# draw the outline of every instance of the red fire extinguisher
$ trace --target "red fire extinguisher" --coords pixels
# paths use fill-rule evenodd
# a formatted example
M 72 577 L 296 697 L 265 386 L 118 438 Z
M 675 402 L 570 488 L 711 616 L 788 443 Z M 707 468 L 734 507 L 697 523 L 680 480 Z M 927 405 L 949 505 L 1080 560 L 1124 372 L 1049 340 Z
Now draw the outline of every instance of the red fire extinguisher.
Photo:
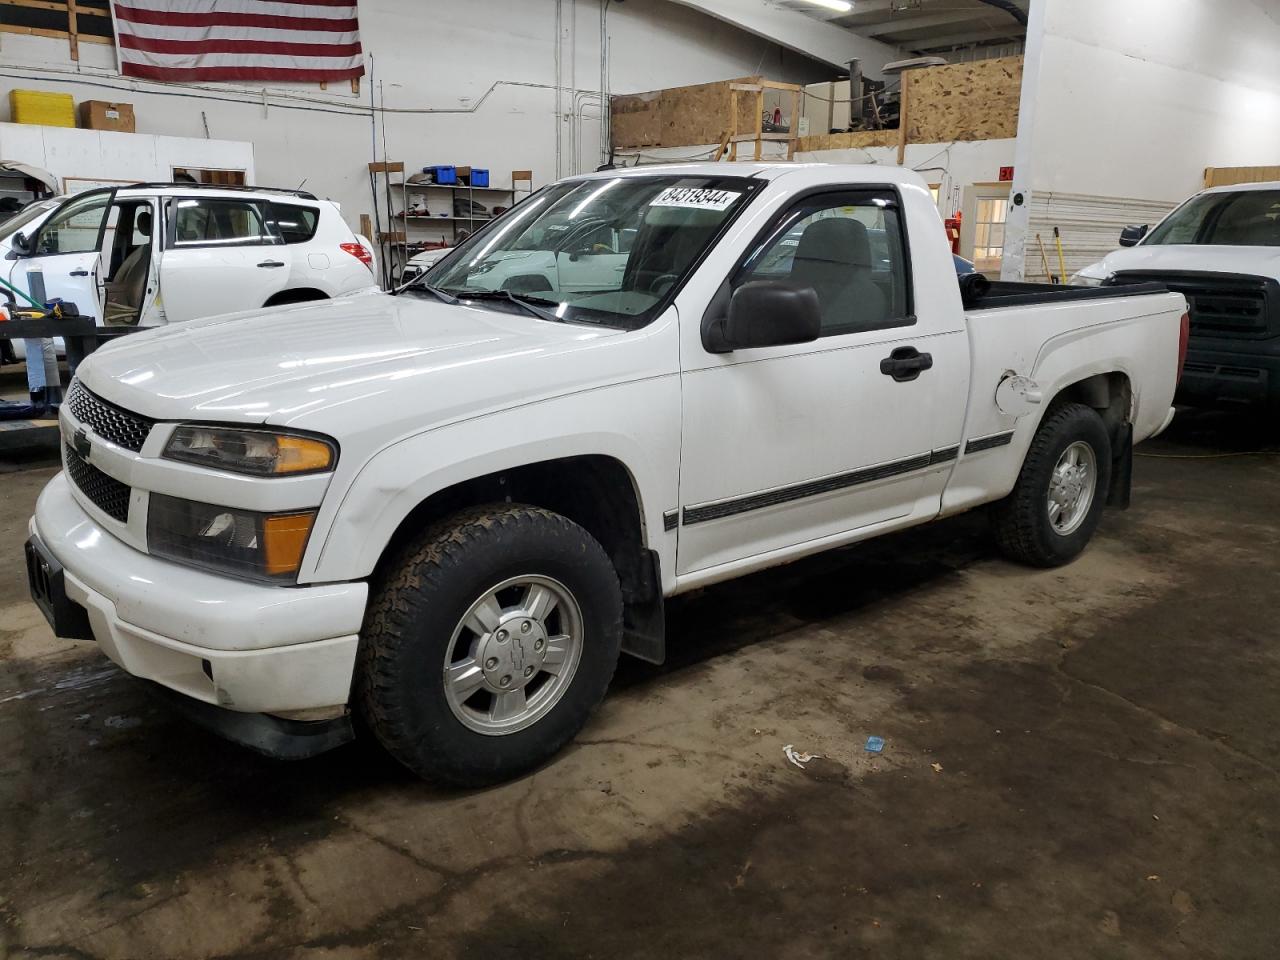
M 961 212 L 957 211 L 954 217 L 945 219 L 945 224 L 946 232 L 954 254 L 959 254 L 962 216 Z

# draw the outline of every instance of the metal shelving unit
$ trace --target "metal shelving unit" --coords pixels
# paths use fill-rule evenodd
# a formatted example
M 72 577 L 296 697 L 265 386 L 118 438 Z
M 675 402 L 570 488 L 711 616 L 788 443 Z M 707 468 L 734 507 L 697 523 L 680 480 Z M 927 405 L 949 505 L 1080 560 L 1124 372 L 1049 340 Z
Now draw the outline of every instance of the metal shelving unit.
M 463 184 L 412 183 L 407 180 L 403 183 L 402 208 L 394 217 L 405 226 L 404 262 L 423 250 L 455 245 L 476 229 L 494 218 L 492 211 L 495 206 L 511 207 L 532 193 L 532 171 L 512 171 L 512 187 L 491 186 L 479 187 Z M 431 210 L 432 197 L 447 200 L 448 210 Z M 423 213 L 410 213 L 415 197 L 421 197 Z M 473 213 L 473 203 L 481 203 L 487 210 L 480 214 Z M 466 214 L 459 213 L 459 199 L 467 201 Z M 430 236 L 420 236 L 425 231 L 432 231 Z M 416 231 L 418 236 L 411 235 L 410 231 Z

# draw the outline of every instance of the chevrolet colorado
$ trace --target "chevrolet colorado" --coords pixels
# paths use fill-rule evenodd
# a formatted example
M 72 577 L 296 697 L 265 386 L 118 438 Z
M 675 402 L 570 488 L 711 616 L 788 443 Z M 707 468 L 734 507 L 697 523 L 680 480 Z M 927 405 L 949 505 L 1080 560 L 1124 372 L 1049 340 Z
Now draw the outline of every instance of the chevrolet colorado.
M 918 174 L 882 166 L 703 164 L 604 172 L 558 182 L 496 219 L 402 291 L 197 321 L 133 335 L 84 361 L 60 414 L 65 469 L 40 495 L 26 548 L 32 593 L 59 635 L 93 640 L 124 670 L 153 682 L 200 720 L 234 739 L 278 756 L 308 756 L 366 731 L 419 775 L 462 785 L 498 782 L 546 761 L 582 727 L 605 693 L 621 651 L 656 662 L 664 658 L 664 598 L 832 548 L 989 504 L 998 544 L 1011 558 L 1040 567 L 1070 562 L 1093 536 L 1105 503 L 1126 503 L 1131 447 L 1168 424 L 1185 334 L 1185 299 L 1156 287 L 1077 289 L 958 280 L 937 210 Z M 626 236 L 626 260 L 609 285 L 561 289 L 511 273 L 497 290 L 478 282 L 498 262 L 552 241 L 546 223 L 593 222 L 590 257 Z

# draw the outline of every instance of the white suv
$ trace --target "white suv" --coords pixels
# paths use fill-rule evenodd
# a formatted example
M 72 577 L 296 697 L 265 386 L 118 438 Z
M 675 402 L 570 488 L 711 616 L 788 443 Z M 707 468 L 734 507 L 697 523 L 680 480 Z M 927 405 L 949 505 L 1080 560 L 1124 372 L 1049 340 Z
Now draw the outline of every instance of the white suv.
M 23 223 L 22 228 L 0 239 L 5 259 L 0 262 L 0 277 L 37 300 L 62 299 L 107 326 L 155 326 L 282 304 L 325 299 L 377 288 L 371 244 L 351 231 L 333 203 L 303 192 L 184 184 L 144 185 L 90 191 L 65 198 L 57 207 Z

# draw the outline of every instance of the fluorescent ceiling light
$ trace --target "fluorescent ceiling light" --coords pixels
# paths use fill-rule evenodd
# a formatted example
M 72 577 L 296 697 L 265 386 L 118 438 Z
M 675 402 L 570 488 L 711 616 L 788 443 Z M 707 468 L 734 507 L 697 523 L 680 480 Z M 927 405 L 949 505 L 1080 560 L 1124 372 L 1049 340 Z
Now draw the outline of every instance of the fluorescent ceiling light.
M 848 12 L 852 10 L 853 4 L 847 0 L 807 0 L 805 1 L 818 6 L 841 12 Z

